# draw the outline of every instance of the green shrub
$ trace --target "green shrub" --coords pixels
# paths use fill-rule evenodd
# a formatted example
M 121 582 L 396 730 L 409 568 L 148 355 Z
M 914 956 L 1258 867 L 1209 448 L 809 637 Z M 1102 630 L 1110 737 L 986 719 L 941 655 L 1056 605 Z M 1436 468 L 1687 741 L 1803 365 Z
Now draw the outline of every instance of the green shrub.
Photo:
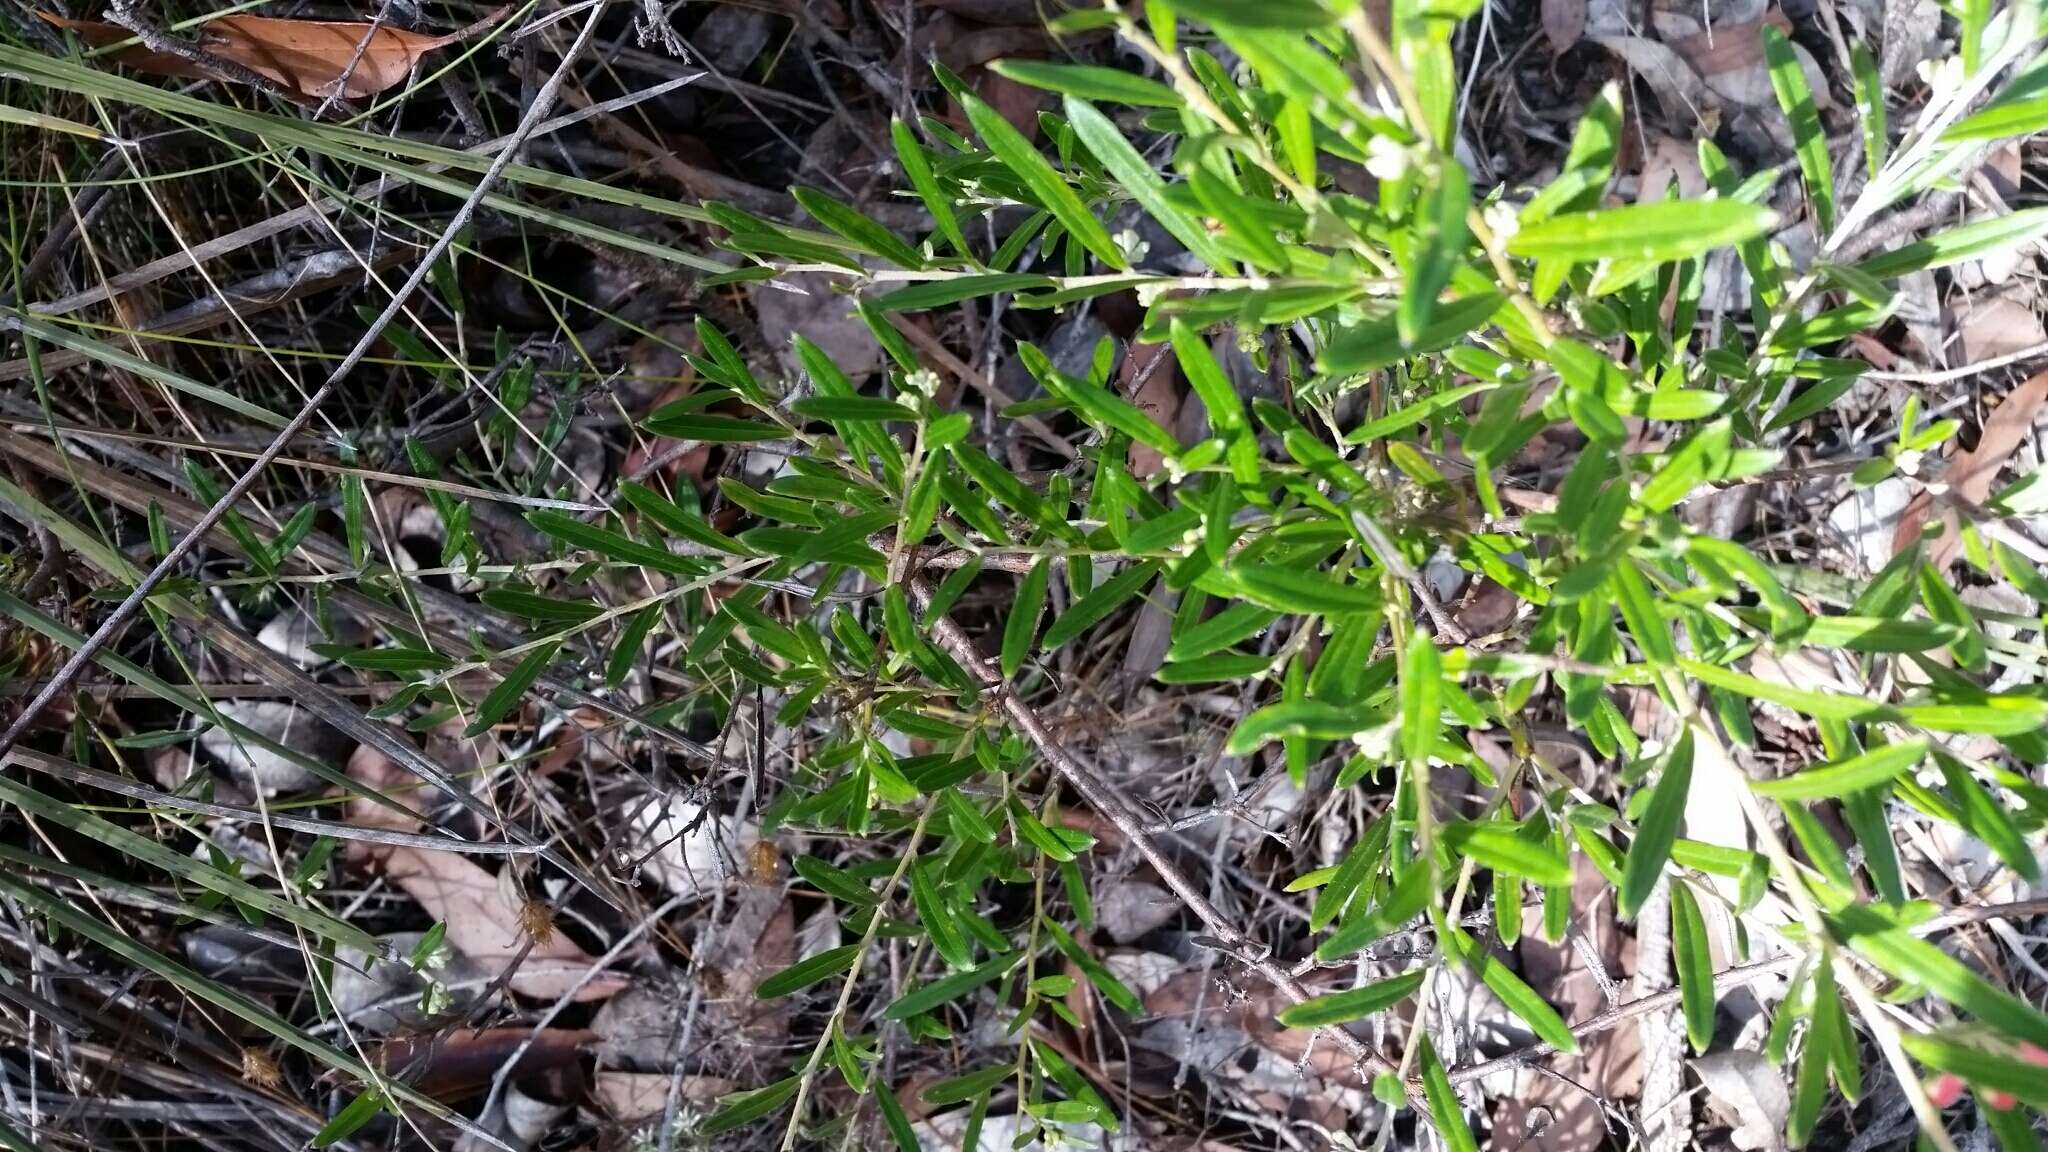
M 1085 861 L 1097 840 L 1059 815 L 1085 805 L 1156 870 L 1223 967 L 1299 1000 L 1279 1020 L 1327 1031 L 1390 1105 L 1421 1108 L 1452 1148 L 1474 1146 L 1457 1094 L 1484 1066 L 1443 1067 L 1414 1015 L 1391 1016 L 1387 1051 L 1339 1026 L 1410 1005 L 1447 965 L 1470 969 L 1547 1050 L 1576 1050 L 1575 1028 L 1491 949 L 1523 925 L 1471 916 L 1533 901 L 1552 940 L 1573 922 L 1575 860 L 1590 862 L 1623 915 L 1669 931 L 1684 1026 L 1695 1052 L 1714 1044 L 1716 985 L 1790 976 L 1768 1046 L 1796 1080 L 1789 1135 L 1808 1137 L 1833 1085 L 1853 1097 L 1880 1061 L 1945 1144 L 1921 1077 L 1943 1073 L 2048 1106 L 2019 1045 L 2048 1046 L 2040 998 L 1951 956 L 1926 937 L 2001 912 L 1910 897 L 1892 827 L 1897 813 L 1958 826 L 2032 881 L 2047 807 L 2048 699 L 2037 685 L 1991 692 L 1989 670 L 2040 649 L 1993 636 L 1953 589 L 1930 535 L 1864 582 L 1775 561 L 1683 518 L 1689 500 L 1773 476 L 1787 436 L 1847 394 L 1865 365 L 1826 353 L 1887 315 L 1899 277 L 2031 243 L 2048 231 L 2048 207 L 1963 225 L 1851 262 L 1834 255 L 1897 204 L 1970 170 L 1989 146 L 2048 124 L 2033 5 L 1958 10 L 1962 70 L 1899 131 L 1859 66 L 1865 174 L 1836 173 L 1799 64 L 1774 32 L 1765 45 L 1797 165 L 1745 176 L 1702 141 L 1710 198 L 1607 206 L 1626 109 L 1612 86 L 1586 108 L 1560 172 L 1542 188 L 1477 188 L 1450 152 L 1458 83 L 1451 36 L 1477 3 L 1396 1 L 1388 30 L 1316 0 L 1185 0 L 1064 13 L 1061 31 L 1111 27 L 1154 65 L 1147 72 L 1016 61 L 997 70 L 1063 98 L 1034 143 L 943 69 L 975 138 L 932 119 L 892 126 L 905 182 L 932 217 L 931 235 L 906 238 L 820 191 L 796 190 L 813 230 L 714 204 L 701 211 L 522 168 L 507 179 L 714 222 L 738 269 L 590 225 L 580 234 L 741 282 L 823 267 L 863 294 L 859 312 L 888 356 L 885 387 L 868 392 L 799 336 L 800 381 L 763 379 L 764 356 L 699 320 L 701 390 L 642 422 L 652 437 L 787 451 L 781 476 L 758 489 L 724 478 L 715 497 L 741 517 L 716 527 L 690 493 L 620 482 L 600 515 L 537 509 L 525 517 L 593 596 L 564 601 L 539 570 L 484 568 L 462 497 L 435 489 L 450 564 L 482 576 L 482 603 L 526 622 L 523 638 L 481 631 L 468 651 L 383 621 L 384 639 L 329 653 L 395 694 L 351 733 L 369 741 L 387 717 L 519 725 L 534 701 L 622 699 L 608 719 L 718 763 L 679 732 L 761 701 L 808 734 L 805 754 L 764 796 L 763 830 L 861 840 L 883 854 L 858 868 L 800 855 L 795 876 L 836 903 L 844 941 L 763 981 L 763 999 L 823 988 L 815 1040 L 768 1084 L 729 1100 L 695 1130 L 705 1138 L 761 1121 L 818 1140 L 869 1115 L 914 1148 L 881 1055 L 940 1051 L 988 1020 L 1015 1033 L 1073 1016 L 1070 969 L 1119 1012 L 1143 1010 L 1091 944 Z M 1294 778 L 1372 795 L 1380 815 L 1340 860 L 1299 876 L 1311 938 L 1268 942 L 1219 913 L 1159 822 L 1069 748 L 1041 711 L 1062 692 L 1049 658 L 1147 604 L 1173 619 L 1160 685 L 1227 684 L 1249 703 L 1224 749 Z M 988 455 L 986 427 L 947 405 L 903 318 L 998 295 L 1029 313 L 1129 291 L 1144 305 L 1137 339 L 1169 348 L 1207 430 L 1191 444 L 1116 389 L 1110 341 L 1074 376 L 1027 342 L 1014 350 L 1040 391 L 995 403 L 1075 456 L 1043 479 Z M 5 63 L 35 83 L 204 118 L 416 180 L 427 164 L 481 165 L 440 151 L 203 102 L 10 50 Z M 1032 1034 L 998 1063 L 979 1050 L 921 1095 L 982 1114 L 1013 1085 L 1033 1125 L 1118 1124 L 1120 1114 L 1054 1046 Z M 340 944 L 365 942 L 327 901 L 210 868 L 5 779 L 0 802 L 101 835 L 121 851 L 237 907 Z M 0 877 L 0 894 L 344 1072 L 375 1081 L 352 1057 L 29 884 Z M 1976 507 L 1945 503 L 1966 566 L 2048 602 L 2048 579 L 1980 524 L 2040 506 L 2031 476 Z M 1299 978 L 1410 929 L 1428 944 L 1420 965 L 1313 996 Z M 1906 473 L 1959 430 L 1908 408 L 1895 438 L 1855 464 L 1859 485 Z M 1429 589 L 1444 565 L 1511 596 L 1517 610 L 1475 637 Z M 1578 782 L 1536 753 L 1533 713 L 1556 715 L 1611 772 Z M 1529 485 L 1516 454 L 1548 429 L 1583 443 L 1554 490 Z M 1812 754 L 1779 775 L 1756 773 L 1759 715 L 1812 734 Z M 1686 806 L 1707 795 L 1741 812 L 1743 845 L 1686 838 Z M 1755 659 L 1805 650 L 1873 687 L 1792 683 Z M 1712 260 L 1738 262 L 1750 290 L 1746 316 L 1701 312 Z M 230 521 L 254 572 L 276 574 L 300 544 Z M 1170 274 L 1136 253 L 1142 216 L 1205 270 Z M 1646 745 L 1623 712 L 1623 687 L 1663 710 L 1672 738 Z M 1803 268 L 1771 236 L 1792 212 L 1812 221 L 1820 255 Z M 1765 959 L 1711 958 L 1709 921 L 1738 923 Z M 343 544 L 359 566 L 374 544 L 351 478 Z M 1274 388 L 1251 399 L 1216 350 L 1220 335 Z M 817 1107 L 827 1077 L 861 1093 L 854 1118 Z M 80 640 L 21 601 L 5 610 L 62 646 Z M 351 1128 L 409 1090 L 390 1085 L 336 1118 Z M 874 968 L 883 940 L 911 948 L 898 981 Z M 1337 190 L 1338 166 L 1370 170 L 1375 196 Z M 163 626 L 197 612 L 176 587 L 160 601 Z M 499 687 L 473 702 L 455 684 L 487 669 Z M 358 596 L 388 598 L 403 582 L 362 574 Z M 1431 786 L 1449 773 L 1477 786 L 1476 801 Z M 2001 1114 L 1994 1131 L 2021 1147 L 2026 1128 Z M 1395 97 L 1382 107 L 1358 80 L 1367 73 Z M 677 695 L 644 676 L 654 652 Z

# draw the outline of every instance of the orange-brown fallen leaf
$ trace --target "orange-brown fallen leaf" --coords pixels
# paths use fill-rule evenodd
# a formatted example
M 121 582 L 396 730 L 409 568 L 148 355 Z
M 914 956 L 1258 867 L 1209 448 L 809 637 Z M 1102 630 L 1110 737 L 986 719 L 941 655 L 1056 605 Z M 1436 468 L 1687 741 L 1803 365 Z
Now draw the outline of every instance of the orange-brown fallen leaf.
M 2033 375 L 2015 389 L 1986 417 L 1976 446 L 1955 456 L 1943 478 L 1950 490 L 1968 504 L 1980 504 L 1991 496 L 1998 474 L 2025 437 L 2048 396 L 2048 371 Z M 1894 536 L 1893 554 L 1903 551 L 1919 537 L 1932 502 L 1924 491 L 1901 514 Z M 1953 512 L 1944 512 L 1945 532 L 1929 549 L 1929 559 L 1938 570 L 1945 571 L 1961 547 Z
M 494 974 L 519 960 L 506 985 L 517 994 L 550 1001 L 574 989 L 595 961 L 561 932 L 532 933 L 525 918 L 527 907 L 512 887 L 464 855 L 400 846 L 352 842 L 350 856 L 356 862 L 380 865 L 385 877 L 412 897 L 429 916 L 446 923 L 446 944 Z M 427 804 L 423 793 L 396 790 L 417 780 L 378 751 L 363 745 L 349 760 L 348 773 L 361 783 L 405 798 L 417 808 Z M 368 800 L 350 799 L 343 810 L 354 824 L 413 833 L 421 824 Z M 624 977 L 603 972 L 582 985 L 572 998 L 579 1002 L 606 999 L 627 986 Z
M 451 43 L 462 34 L 432 35 L 368 23 L 300 20 L 230 14 L 203 24 L 191 42 L 204 53 L 240 65 L 290 91 L 317 99 L 336 94 L 354 99 L 378 94 L 405 80 L 425 53 Z M 218 78 L 190 59 L 133 44 L 112 54 L 115 61 L 139 71 L 174 77 Z M 39 10 L 38 15 L 51 24 L 73 31 L 90 47 L 106 47 L 135 39 L 130 30 L 111 23 L 71 19 Z

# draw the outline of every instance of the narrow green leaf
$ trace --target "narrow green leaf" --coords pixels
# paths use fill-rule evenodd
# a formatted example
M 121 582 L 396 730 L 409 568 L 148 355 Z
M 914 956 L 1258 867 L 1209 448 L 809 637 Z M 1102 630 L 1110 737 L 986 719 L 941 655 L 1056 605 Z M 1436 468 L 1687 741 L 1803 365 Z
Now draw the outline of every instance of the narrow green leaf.
M 356 1096 L 319 1129 L 312 1139 L 311 1146 L 315 1148 L 327 1148 L 350 1137 L 382 1113 L 386 1107 L 382 1091 L 369 1089 Z
M 1752 782 L 1750 786 L 1756 793 L 1781 801 L 1797 801 L 1839 797 L 1852 792 L 1885 784 L 1920 762 L 1930 746 L 1925 739 L 1879 745 L 1859 754 L 1834 761 L 1773 780 Z
M 1673 964 L 1680 985 L 1682 1009 L 1689 1040 L 1696 1054 L 1705 1054 L 1713 1036 L 1717 998 L 1706 924 L 1696 897 L 1688 883 L 1674 881 L 1670 888 L 1671 934 Z
M 833 898 L 858 906 L 872 906 L 880 900 L 866 885 L 848 873 L 818 858 L 806 855 L 797 857 L 791 863 L 796 874 Z
M 983 273 L 969 277 L 946 277 L 897 289 L 873 303 L 884 312 L 925 312 L 937 307 L 1007 291 L 1053 287 L 1053 277 L 1041 277 L 1032 273 Z
M 1437 299 L 1461 261 L 1467 241 L 1466 215 L 1471 199 L 1469 180 L 1462 164 L 1450 157 L 1437 157 L 1424 177 L 1424 188 L 1417 201 L 1409 235 L 1409 257 L 1404 272 L 1403 292 L 1396 311 L 1397 332 L 1404 347 L 1413 347 L 1424 337 L 1435 311 Z
M 1833 935 L 1874 965 L 1898 979 L 1917 984 L 1945 1002 L 1970 1013 L 1985 1024 L 2009 1036 L 2048 1049 L 2048 1014 L 1989 981 L 1933 944 L 1916 937 L 1884 911 L 1869 905 L 1852 905 L 1826 917 Z
M 899 118 L 892 118 L 891 129 L 892 141 L 904 173 L 932 216 L 939 231 L 961 256 L 969 256 L 971 251 L 958 222 L 951 199 L 938 185 L 927 155 L 910 127 Z
M 1461 1103 L 1455 1092 L 1427 1034 L 1423 1033 L 1416 1038 L 1418 1061 L 1425 1097 L 1428 1103 L 1434 1128 L 1444 1142 L 1447 1152 L 1478 1152 L 1478 1145 L 1464 1117 Z
M 1355 911 L 1344 918 L 1338 929 L 1316 949 L 1317 960 L 1327 962 L 1341 960 L 1362 950 L 1376 941 L 1401 928 L 1420 915 L 1428 904 L 1433 891 L 1431 869 L 1421 862 L 1415 862 L 1399 875 L 1394 885 L 1380 902 L 1364 912 Z
M 1226 743 L 1226 755 L 1248 755 L 1270 741 L 1292 738 L 1327 740 L 1345 739 L 1371 724 L 1355 710 L 1320 701 L 1301 699 L 1280 701 L 1257 709 L 1239 722 Z
M 1401 340 L 1398 317 L 1391 315 L 1375 318 L 1336 333 L 1318 355 L 1317 369 L 1335 376 L 1356 375 L 1374 371 L 1408 358 L 1444 351 L 1486 325 L 1500 308 L 1505 298 L 1500 293 L 1486 292 L 1435 305 L 1427 325 L 1410 340 Z
M 1572 876 L 1569 861 L 1552 850 L 1548 841 L 1532 841 L 1512 823 L 1498 819 L 1489 821 L 1463 821 L 1445 825 L 1441 832 L 1445 844 L 1454 852 L 1490 869 L 1507 872 L 1541 885 L 1551 886 L 1569 884 Z
M 1049 557 L 1041 557 L 1020 581 L 1005 626 L 1000 656 L 1000 665 L 1005 680 L 1014 678 L 1031 649 L 1049 589 L 1051 561 Z
M 2039 866 L 2033 849 L 2010 812 L 1979 783 L 1969 769 L 1953 757 L 1936 750 L 1936 758 L 1949 794 L 1956 801 L 1956 810 L 1965 829 L 1991 849 L 2003 861 L 2028 880 L 2039 880 Z
M 692 575 L 705 571 L 704 561 L 680 555 L 615 532 L 585 523 L 566 513 L 552 510 L 538 510 L 528 514 L 527 521 L 542 533 L 570 547 L 586 550 L 607 558 L 674 574 Z
M 778 1112 L 797 1092 L 805 1078 L 800 1075 L 793 1075 L 763 1088 L 723 1097 L 723 1107 L 704 1120 L 695 1130 L 695 1135 L 707 1137 L 723 1134 Z
M 902 268 L 917 269 L 924 267 L 923 256 L 882 225 L 848 205 L 817 189 L 802 185 L 794 185 L 789 190 L 791 195 L 804 210 L 826 228 L 867 253 L 881 257 Z
M 1657 201 L 1604 210 L 1559 215 L 1521 229 L 1508 240 L 1509 251 L 1518 256 L 1583 261 L 1606 259 L 1635 259 L 1664 262 L 1686 259 L 1767 234 L 1777 225 L 1778 216 L 1769 209 L 1737 201 L 1716 199 L 1700 201 Z
M 1763 34 L 1767 70 L 1774 93 L 1791 126 L 1796 154 L 1809 197 L 1815 209 L 1818 232 L 1825 234 L 1833 228 L 1835 215 L 1833 181 L 1827 143 L 1813 95 L 1796 52 L 1779 30 L 1766 24 Z
M 1813 1009 L 1809 1016 L 1810 1022 L 1798 1064 L 1791 1111 L 1787 1125 L 1787 1143 L 1794 1148 L 1803 1147 L 1811 1136 L 1827 1096 L 1829 1061 L 1835 1041 L 1832 1031 L 1839 1017 L 1826 1006 L 1837 997 L 1830 958 L 1824 953 L 1813 973 Z
M 315 644 L 314 651 L 349 668 L 364 671 L 408 672 L 421 671 L 438 671 L 453 667 L 454 660 L 428 649 L 399 646 L 368 649 L 351 649 L 338 645 Z
M 931 1010 L 995 980 L 1015 964 L 1019 954 L 1013 952 L 993 958 L 967 971 L 954 973 L 912 990 L 888 1005 L 883 1014 L 888 1020 L 902 1020 Z
M 1624 918 L 1633 918 L 1647 900 L 1670 857 L 1689 795 L 1694 756 L 1693 734 L 1689 728 L 1682 732 L 1665 760 L 1648 805 L 1636 826 L 1636 835 L 1629 848 L 1617 905 Z
M 1279 1023 L 1288 1028 L 1319 1028 L 1355 1020 L 1390 1008 L 1412 995 L 1421 985 L 1427 973 L 1423 967 L 1390 978 L 1339 992 L 1320 995 L 1281 1010 L 1277 1016 Z
M 1439 703 L 1442 685 L 1442 673 L 1440 659 L 1432 636 L 1418 628 L 1411 636 L 1399 668 L 1400 722 L 1402 746 L 1407 763 L 1415 770 L 1424 766 L 1436 746 L 1441 718 Z
M 2001 1092 L 2038 1111 L 2048 1111 L 2048 1072 L 2037 1062 L 2029 1061 L 2009 1052 L 2002 1052 L 1961 1035 L 1925 1034 L 1901 1031 L 1900 1042 L 1911 1056 L 1930 1067 L 1957 1075 L 1974 1090 Z
M 1329 615 L 1375 612 L 1381 607 L 1381 594 L 1376 585 L 1345 582 L 1339 578 L 1319 572 L 1246 562 L 1233 564 L 1219 574 L 1241 597 L 1267 608 L 1282 612 Z
M 1560 1052 L 1571 1054 L 1580 1050 L 1576 1037 L 1555 1009 L 1503 963 L 1461 929 L 1441 922 L 1438 918 L 1439 939 L 1448 958 L 1456 960 L 1472 970 L 1512 1014 L 1522 1021 L 1541 1039 Z
M 1145 211 L 1192 253 L 1213 269 L 1228 271 L 1235 265 L 1201 223 L 1180 209 L 1168 196 L 1166 185 L 1111 121 L 1085 100 L 1070 95 L 1063 104 L 1070 124 L 1082 142 L 1117 182 Z
M 484 591 L 479 598 L 490 607 L 527 619 L 544 623 L 573 625 L 586 622 L 602 614 L 604 610 L 600 604 L 545 595 L 519 588 L 497 588 Z
M 1019 343 L 1019 358 L 1041 384 L 1090 423 L 1106 430 L 1120 432 L 1168 457 L 1178 456 L 1182 450 L 1178 440 L 1142 410 L 1104 386 L 1091 381 L 1074 381 L 1060 372 L 1040 349 L 1028 343 Z
M 1098 992 L 1112 1005 L 1133 1016 L 1143 1015 L 1143 1003 L 1137 995 L 1098 960 L 1087 952 L 1061 925 L 1048 919 L 1040 918 L 1056 948 L 1079 968 Z
M 1040 647 L 1045 652 L 1055 651 L 1103 619 L 1141 591 L 1157 572 L 1156 561 L 1137 564 L 1131 564 L 1069 606 L 1068 610 L 1057 617 L 1046 631 Z
M 1853 267 L 1866 275 L 1879 279 L 1894 279 L 1912 272 L 1945 267 L 1990 253 L 2019 249 L 2048 234 L 2048 207 L 2035 207 L 1993 216 L 1938 233 L 1862 261 Z
M 1877 64 L 1865 43 L 1859 39 L 1851 43 L 1851 58 L 1856 112 L 1864 150 L 1867 178 L 1873 183 L 1877 182 L 1888 153 L 1889 145 L 1885 87 L 1880 76 Z
M 1923 652 L 1955 643 L 1961 631 L 1953 625 L 1920 618 L 1890 618 L 1870 616 L 1818 616 L 1810 619 L 1803 627 L 1788 632 L 1784 639 L 1795 639 L 1811 646 L 1847 648 L 1852 651 L 1870 653 L 1900 653 Z
M 480 703 L 474 716 L 464 731 L 465 737 L 474 737 L 487 731 L 511 712 L 534 682 L 553 660 L 560 646 L 560 641 L 545 644 L 528 653 Z
M 1709 685 L 1754 699 L 1770 702 L 1819 719 L 1853 721 L 1888 715 L 1893 711 L 1880 703 L 1863 698 L 1843 696 L 1794 688 L 1770 682 L 1727 668 L 1680 656 L 1676 663 L 1686 674 Z
M 664 415 L 662 410 L 649 415 L 642 425 L 650 434 L 689 442 L 704 443 L 743 443 L 784 439 L 790 436 L 789 431 L 779 425 L 767 424 L 735 416 L 693 411 Z
M 813 396 L 793 402 L 788 408 L 796 415 L 835 423 L 896 422 L 914 422 L 919 418 L 916 412 L 898 402 L 876 397 L 835 397 Z
M 1014 1076 L 1017 1069 L 1010 1065 L 1001 1065 L 934 1082 L 923 1089 L 919 1096 L 923 1102 L 939 1107 L 966 1102 L 982 1095 Z
M 1041 206 L 1051 212 L 1067 232 L 1105 264 L 1121 271 L 1129 267 L 1124 255 L 1066 180 L 1048 164 L 1041 154 L 1020 132 L 984 101 L 968 91 L 957 96 L 971 124 L 998 161 L 1014 173 Z
M 1332 872 L 1318 895 L 1309 919 L 1310 930 L 1315 933 L 1324 930 L 1345 910 L 1355 894 L 1383 861 L 1387 852 L 1392 821 L 1383 817 L 1374 821 L 1370 830 L 1352 849 Z
M 885 1125 L 898 1152 L 920 1152 L 922 1145 L 894 1091 L 884 1082 L 877 1086 L 875 1094 L 878 1107 L 882 1113 Z
M 632 508 L 671 534 L 712 549 L 734 555 L 744 556 L 751 554 L 743 545 L 715 529 L 701 517 L 688 512 L 647 486 L 628 480 L 619 485 L 619 494 Z
M 1027 59 L 1001 59 L 988 66 L 992 72 L 1026 85 L 1082 99 L 1146 107 L 1177 108 L 1183 105 L 1180 97 L 1170 86 L 1131 71 L 1106 67 Z
M 912 865 L 910 877 L 913 903 L 934 949 L 949 966 L 957 971 L 972 968 L 972 948 L 964 938 L 925 861 L 920 860 Z
M 850 971 L 861 951 L 860 944 L 850 944 L 830 949 L 785 968 L 762 980 L 755 989 L 756 999 L 769 1000 L 786 996 L 831 977 Z
M 1311 30 L 1326 27 L 1337 20 L 1336 10 L 1316 0 L 1171 0 L 1170 9 L 1179 14 L 1211 24 L 1255 29 L 1264 28 Z

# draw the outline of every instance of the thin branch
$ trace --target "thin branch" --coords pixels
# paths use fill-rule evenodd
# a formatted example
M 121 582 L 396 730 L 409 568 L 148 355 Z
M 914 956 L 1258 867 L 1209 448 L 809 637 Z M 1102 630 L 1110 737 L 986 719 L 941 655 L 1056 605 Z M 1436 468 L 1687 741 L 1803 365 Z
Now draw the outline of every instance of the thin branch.
M 1149 829 L 1152 822 L 1114 788 L 1061 744 L 1031 706 L 1012 692 L 962 629 L 943 613 L 931 620 L 931 634 L 938 644 L 962 666 L 983 690 L 997 696 L 1014 725 L 1031 741 L 1059 775 L 1149 863 L 1169 890 L 1204 924 L 1218 949 L 1229 953 L 1295 1004 L 1311 999 L 1311 994 L 1285 969 L 1271 959 L 1272 949 L 1238 927 L 1213 905 L 1192 878 L 1158 844 Z M 1357 1064 L 1373 1075 L 1395 1067 L 1376 1047 L 1343 1029 L 1329 1029 L 1325 1033 Z M 907 588 L 921 611 L 929 606 L 934 594 L 930 585 L 920 578 L 911 578 Z

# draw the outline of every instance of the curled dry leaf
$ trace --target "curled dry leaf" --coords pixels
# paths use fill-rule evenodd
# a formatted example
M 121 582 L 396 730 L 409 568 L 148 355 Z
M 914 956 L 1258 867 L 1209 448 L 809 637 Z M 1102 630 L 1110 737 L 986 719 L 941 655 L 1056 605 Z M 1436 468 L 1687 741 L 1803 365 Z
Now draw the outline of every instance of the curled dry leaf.
M 386 1073 L 400 1079 L 419 1092 L 449 1103 L 477 1096 L 515 1055 L 522 1052 L 509 1075 L 518 1078 L 538 1076 L 558 1070 L 574 1071 L 592 1034 L 585 1030 L 547 1028 L 538 1031 L 527 1025 L 456 1030 L 390 1039 L 370 1049 L 376 1062 Z
M 363 22 L 334 22 L 228 15 L 204 23 L 193 42 L 201 52 L 241 66 L 305 97 L 323 99 L 332 95 L 357 98 L 378 94 L 404 81 L 425 54 L 453 42 L 459 35 L 430 35 Z M 190 59 L 133 44 L 114 53 L 113 58 L 123 65 L 151 74 L 176 77 L 219 78 Z M 49 23 L 73 31 L 90 47 L 107 47 L 135 40 L 130 30 L 111 23 L 70 19 L 46 12 L 37 13 Z
M 644 797 L 632 803 L 627 817 L 632 829 L 627 838 L 626 857 L 650 869 L 665 887 L 677 895 L 706 895 L 734 881 L 760 834 L 756 823 L 718 816 L 693 801 L 678 799 L 664 801 Z
M 237 782 L 257 787 L 266 797 L 303 790 L 318 784 L 320 779 L 309 770 L 278 753 L 243 741 L 224 727 L 208 727 L 198 738 L 199 747 L 223 766 Z M 339 752 L 340 735 L 312 714 L 287 701 L 257 700 L 228 700 L 216 705 L 220 715 L 277 742 L 324 761 Z
M 1967 504 L 1981 504 L 1991 496 L 1997 476 L 2032 427 L 2048 395 L 2048 371 L 2030 377 L 2004 399 L 1986 418 L 1976 447 L 1956 454 L 1943 478 L 1949 490 Z M 1915 497 L 1900 516 L 1893 541 L 1893 554 L 1903 551 L 1918 538 L 1930 508 L 1931 498 L 1924 492 Z M 1945 571 L 1961 547 L 1952 512 L 1944 512 L 1944 532 L 1931 548 L 1928 557 L 1938 570 Z
M 511 1085 L 494 1107 L 481 1117 L 475 1130 L 464 1132 L 455 1144 L 455 1152 L 483 1152 L 494 1148 L 527 1149 L 543 1140 L 567 1111 L 567 1106 L 524 1091 L 518 1085 Z
M 1730 1143 L 1742 1152 L 1775 1152 L 1783 1147 L 1782 1135 L 1790 1107 L 1790 1097 L 1784 1074 L 1760 1053 L 1746 1048 L 1708 1054 L 1690 1063 L 1705 1088 L 1709 1109 L 1731 1127 Z
M 337 1014 L 355 1027 L 380 1035 L 429 1025 L 433 1020 L 422 1010 L 422 998 L 428 986 L 425 977 L 403 961 L 378 959 L 352 947 L 339 947 L 329 996 Z M 453 949 L 434 977 L 448 993 L 444 1012 L 458 1014 L 466 1011 L 493 981 L 492 975 Z M 379 938 L 393 956 L 411 956 L 425 937 L 423 933 L 401 933 Z

